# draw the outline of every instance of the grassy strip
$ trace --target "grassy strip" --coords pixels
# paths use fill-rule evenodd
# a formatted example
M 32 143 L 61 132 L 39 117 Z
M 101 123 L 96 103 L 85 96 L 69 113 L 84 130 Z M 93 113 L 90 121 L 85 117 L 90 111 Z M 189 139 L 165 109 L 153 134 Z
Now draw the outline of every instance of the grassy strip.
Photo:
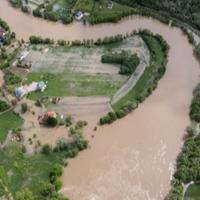
M 165 71 L 165 67 L 167 60 L 168 50 L 169 48 L 167 44 L 162 38 L 162 37 L 158 35 L 154 35 L 151 33 L 147 31 L 142 31 L 138 33 L 143 39 L 148 47 L 151 55 L 151 66 L 147 67 L 144 73 L 133 89 L 124 97 L 114 104 L 112 105 L 114 112 L 115 113 L 110 113 L 106 116 L 100 119 L 100 123 L 103 124 L 107 123 L 111 123 L 117 119 L 117 118 L 121 118 L 128 114 L 130 112 L 137 107 L 138 103 L 140 103 L 146 99 L 152 92 L 157 86 L 159 80 L 163 75 Z
M 0 115 L 0 142 L 3 142 L 5 139 L 7 135 L 9 130 L 20 128 L 23 122 L 23 120 L 19 117 L 20 116 L 12 111 L 9 111 L 5 113 Z
M 196 184 L 189 186 L 188 190 L 186 192 L 184 199 L 187 200 L 200 200 L 200 184 Z

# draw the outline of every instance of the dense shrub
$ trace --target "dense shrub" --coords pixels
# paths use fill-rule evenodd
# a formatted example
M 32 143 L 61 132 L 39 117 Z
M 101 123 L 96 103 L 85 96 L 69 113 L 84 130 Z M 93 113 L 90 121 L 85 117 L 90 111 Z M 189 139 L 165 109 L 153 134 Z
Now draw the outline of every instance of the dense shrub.
M 169 0 L 164 1 L 156 0 L 142 0 L 144 1 L 136 0 L 114 0 L 119 3 L 128 5 L 138 9 L 138 13 L 147 16 L 152 16 L 158 18 L 164 22 L 168 23 L 170 17 L 174 19 L 175 18 L 179 20 L 177 21 L 185 22 L 191 25 L 195 28 L 200 29 L 200 22 L 199 18 L 200 18 L 199 10 L 200 4 L 199 0 L 193 0 L 189 1 L 185 0 L 175 0 L 177 1 Z
M 52 149 L 50 145 L 48 144 L 46 144 L 42 146 L 42 151 L 40 151 L 44 154 L 50 154 L 52 151 Z
M 27 103 L 22 103 L 21 106 L 21 111 L 22 113 L 26 113 L 28 109 L 28 107 Z
M 190 109 L 190 118 L 195 121 L 198 122 L 200 122 L 200 83 L 195 89 L 193 95 L 194 93 L 194 95 Z
M 136 54 L 130 55 L 127 51 L 123 51 L 120 53 L 116 53 L 106 54 L 102 56 L 101 61 L 104 63 L 109 63 L 118 64 L 120 65 L 120 69 L 119 73 L 125 75 L 131 75 L 135 70 L 138 65 L 139 65 L 140 61 L 137 55 Z
M 49 38 L 44 38 L 37 36 L 30 36 L 29 40 L 31 44 L 54 44 L 54 40 L 53 40 Z
M 0 112 L 3 112 L 9 109 L 10 107 L 7 103 L 1 100 L 0 101 Z

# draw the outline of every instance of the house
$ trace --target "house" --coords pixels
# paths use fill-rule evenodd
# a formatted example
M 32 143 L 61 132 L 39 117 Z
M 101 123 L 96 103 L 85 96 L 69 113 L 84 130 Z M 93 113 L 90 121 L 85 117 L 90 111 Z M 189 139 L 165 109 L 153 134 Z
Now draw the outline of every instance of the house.
M 43 115 L 38 117 L 39 123 L 39 124 L 43 125 L 46 124 L 48 119 L 51 118 L 55 118 L 55 120 L 58 116 L 59 115 L 55 112 L 53 111 L 49 111 L 43 114 Z
M 84 15 L 81 11 L 77 11 L 75 14 L 75 19 L 77 20 L 81 20 L 84 16 Z
M 5 32 L 1 30 L 0 31 L 0 42 L 3 42 L 5 37 Z
M 109 0 L 108 0 L 107 4 L 107 8 L 110 9 L 112 9 L 114 4 L 113 5 L 113 1 Z
M 45 82 L 41 81 L 39 82 L 34 82 L 29 85 L 26 85 L 16 88 L 14 92 L 15 96 L 19 99 L 20 99 L 26 95 L 27 94 L 35 91 L 39 91 L 43 92 L 46 88 L 47 86 Z

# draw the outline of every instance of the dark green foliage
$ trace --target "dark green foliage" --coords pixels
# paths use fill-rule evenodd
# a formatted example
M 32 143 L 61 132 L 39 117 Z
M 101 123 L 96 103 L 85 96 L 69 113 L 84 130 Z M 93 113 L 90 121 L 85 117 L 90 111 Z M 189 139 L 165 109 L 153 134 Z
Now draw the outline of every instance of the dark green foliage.
M 123 35 L 119 34 L 118 35 L 109 37 L 105 37 L 104 39 L 100 39 L 100 38 L 95 41 L 94 44 L 98 46 L 99 45 L 103 45 L 115 43 L 122 41 L 125 37 Z
M 191 105 L 190 116 L 191 119 L 197 122 L 200 122 L 200 84 L 195 88 L 194 93 L 194 95 L 193 100 Z
M 54 127 L 57 126 L 58 122 L 58 119 L 54 117 L 48 117 L 46 121 L 46 125 L 50 127 Z
M 28 107 L 27 103 L 22 103 L 21 106 L 21 111 L 22 113 L 26 113 L 28 109 Z
M 120 65 L 120 69 L 119 73 L 125 75 L 131 75 L 135 70 L 138 65 L 139 65 L 140 61 L 137 55 L 136 54 L 130 55 L 129 52 L 123 51 L 121 53 L 117 53 L 107 54 L 102 56 L 101 61 L 104 63 L 109 63 L 118 64 Z
M 198 0 L 189 0 L 191 1 L 183 0 L 164 0 L 166 1 L 154 0 L 114 0 L 122 4 L 125 4 L 139 9 L 139 11 L 138 12 L 148 16 L 156 16 L 164 21 L 168 22 L 169 17 L 171 17 L 176 18 L 182 22 L 184 21 L 191 25 L 195 28 L 200 29 L 200 15 L 199 11 L 200 5 L 200 1 Z
M 120 12 L 116 12 L 115 14 L 115 12 L 104 14 L 99 13 L 99 14 L 94 12 L 90 18 L 89 19 L 89 23 L 92 24 L 97 24 L 101 23 L 108 22 L 116 23 L 124 17 L 128 16 L 135 13 L 134 10 L 129 9 L 131 10 L 127 10 Z
M 46 145 L 43 145 L 42 149 L 42 153 L 45 154 L 50 154 L 52 151 L 52 149 L 50 145 L 48 144 L 44 144 Z
M 53 40 L 49 38 L 44 38 L 37 36 L 30 36 L 29 40 L 31 44 L 54 44 L 54 40 Z
M 0 18 L 0 27 L 2 27 L 5 31 L 9 31 L 10 29 L 8 25 L 5 21 Z
M 10 107 L 7 103 L 1 100 L 0 101 L 0 112 L 3 112 L 9 109 Z

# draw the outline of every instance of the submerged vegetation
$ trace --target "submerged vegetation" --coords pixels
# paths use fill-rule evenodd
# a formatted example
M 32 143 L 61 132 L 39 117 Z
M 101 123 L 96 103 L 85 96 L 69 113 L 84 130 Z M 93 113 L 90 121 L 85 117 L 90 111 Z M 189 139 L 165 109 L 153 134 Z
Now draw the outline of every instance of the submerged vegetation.
M 83 137 L 82 131 L 85 124 L 80 126 L 78 122 L 76 126 L 75 126 L 73 134 L 70 139 L 67 140 L 61 139 L 54 148 L 47 144 L 42 147 L 40 152 L 30 155 L 26 154 L 26 149 L 23 145 L 19 143 L 15 143 L 9 144 L 5 147 L 0 150 L 1 161 L 0 162 L 0 175 L 3 181 L 0 185 L 0 197 L 7 197 L 11 195 L 19 199 L 23 196 L 29 195 L 33 198 L 30 199 L 37 200 L 41 199 L 48 200 L 65 200 L 67 199 L 57 192 L 62 187 L 62 183 L 59 178 L 63 172 L 63 167 L 67 166 L 67 159 L 75 157 L 78 153 L 88 147 L 88 143 Z M 13 175 L 9 177 L 8 175 L 3 176 L 10 173 Z

